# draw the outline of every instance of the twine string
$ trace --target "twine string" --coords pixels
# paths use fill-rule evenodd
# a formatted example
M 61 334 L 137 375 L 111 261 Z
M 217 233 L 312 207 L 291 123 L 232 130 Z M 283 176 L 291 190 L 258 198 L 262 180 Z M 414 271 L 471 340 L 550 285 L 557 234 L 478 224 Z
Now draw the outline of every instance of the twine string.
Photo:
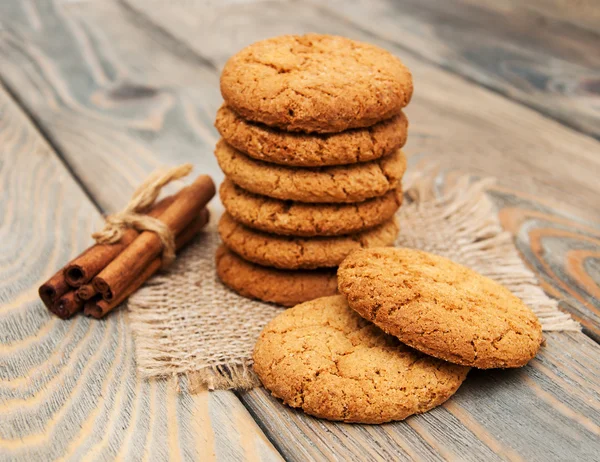
M 100 231 L 92 234 L 92 238 L 99 244 L 114 244 L 121 239 L 126 229 L 132 228 L 140 232 L 147 231 L 155 233 L 162 243 L 162 259 L 163 267 L 167 266 L 175 260 L 175 236 L 168 226 L 157 218 L 146 215 L 147 212 L 155 202 L 164 186 L 189 174 L 192 169 L 192 164 L 185 164 L 176 167 L 159 169 L 150 174 L 146 180 L 135 190 L 127 206 L 121 211 L 106 217 L 104 228 Z

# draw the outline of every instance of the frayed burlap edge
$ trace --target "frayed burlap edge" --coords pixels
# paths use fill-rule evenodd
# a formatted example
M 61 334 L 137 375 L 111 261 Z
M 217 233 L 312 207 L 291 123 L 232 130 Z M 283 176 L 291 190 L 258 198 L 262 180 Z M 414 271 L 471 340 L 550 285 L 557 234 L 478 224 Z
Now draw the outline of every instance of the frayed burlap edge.
M 131 298 L 128 304 L 130 323 L 136 342 L 136 358 L 139 372 L 145 377 L 187 376 L 191 393 L 207 389 L 250 389 L 260 384 L 251 367 L 251 356 L 254 343 L 262 327 L 282 310 L 272 305 L 245 299 L 224 288 L 215 276 L 212 262 L 219 240 L 213 220 L 202 239 L 180 257 L 171 270 L 155 278 Z M 502 229 L 495 206 L 486 192 L 494 182 L 490 179 L 473 180 L 470 176 L 459 177 L 448 187 L 436 174 L 420 174 L 405 178 L 405 202 L 397 215 L 402 229 L 395 245 L 417 248 L 442 255 L 467 266 L 503 284 L 523 300 L 538 315 L 544 331 L 580 331 L 580 325 L 558 309 L 558 303 L 547 296 L 539 286 L 536 278 L 521 259 L 510 234 Z M 190 303 L 186 288 L 195 277 L 202 291 L 193 294 L 194 303 Z M 228 333 L 218 327 L 226 323 L 237 326 Z
M 189 383 L 189 389 L 191 393 L 196 393 L 203 390 L 217 390 L 224 389 L 247 390 L 254 388 L 261 385 L 260 381 L 252 369 L 250 359 L 245 364 L 222 366 L 209 366 L 200 370 L 188 372 L 187 376 Z

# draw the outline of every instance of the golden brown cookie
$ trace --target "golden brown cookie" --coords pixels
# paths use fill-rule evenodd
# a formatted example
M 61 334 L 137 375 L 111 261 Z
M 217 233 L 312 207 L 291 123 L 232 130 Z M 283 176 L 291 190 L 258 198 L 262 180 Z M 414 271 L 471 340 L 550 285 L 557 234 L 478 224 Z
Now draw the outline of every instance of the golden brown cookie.
M 284 201 L 255 194 L 244 190 L 226 178 L 220 187 L 219 194 L 224 206 L 236 221 L 255 229 L 276 234 L 308 237 L 313 236 L 329 236 L 349 234 L 376 226 L 390 219 L 401 205 L 403 196 L 400 187 L 387 193 L 382 196 L 358 203 L 344 204 L 313 204 Z
M 245 259 L 257 264 L 284 269 L 312 269 L 338 266 L 347 255 L 356 249 L 393 245 L 399 230 L 394 218 L 374 228 L 350 235 L 327 237 L 300 238 L 270 234 L 254 230 L 236 222 L 228 213 L 223 213 L 218 226 L 219 233 L 225 245 L 231 250 Z
M 321 298 L 302 304 L 281 313 L 266 326 L 260 335 L 254 350 L 254 369 L 264 386 L 289 406 L 302 408 L 306 413 L 325 419 L 374 424 L 404 419 L 411 415 L 425 412 L 441 404 L 454 394 L 467 375 L 469 368 L 448 363 L 425 355 L 408 347 L 359 316 L 349 308 L 342 295 Z
M 308 167 L 318 167 L 349 164 L 374 160 L 389 154 L 403 146 L 407 138 L 408 121 L 405 115 L 401 113 L 391 118 L 366 128 L 350 130 L 339 133 L 319 135 L 287 132 L 244 120 L 225 104 L 218 110 L 215 126 L 228 144 L 251 157 L 260 160 L 289 166 Z
M 536 316 L 522 301 L 503 286 L 469 269 L 442 257 L 421 251 L 403 248 L 380 248 L 356 251 L 343 261 L 338 270 L 339 291 L 347 297 L 349 305 L 361 315 L 404 343 L 430 355 L 455 363 L 484 369 L 518 367 L 523 366 L 536 355 L 542 341 L 541 326 Z
M 286 130 L 325 133 L 340 132 L 350 128 L 367 127 L 398 114 L 410 101 L 413 90 L 411 74 L 398 58 L 378 47 L 337 36 L 310 34 L 302 36 L 281 36 L 258 42 L 242 50 L 228 60 L 221 75 L 220 85 L 222 95 L 228 105 L 244 118 Z
M 383 158 L 374 161 L 352 165 L 317 168 L 293 168 L 264 162 L 252 159 L 221 140 L 217 143 L 215 154 L 222 170 L 234 183 L 251 192 L 285 200 L 318 203 L 338 203 L 359 202 L 374 197 L 380 196 L 397 187 L 406 169 L 406 159 L 403 153 L 399 150 Z
M 286 306 L 292 306 L 312 299 L 337 293 L 337 280 L 335 270 L 328 269 L 324 270 L 307 270 L 293 271 L 270 268 L 254 264 L 245 260 L 228 250 L 225 246 L 221 245 L 216 251 L 216 268 L 218 276 L 224 284 L 244 297 L 251 298 Z

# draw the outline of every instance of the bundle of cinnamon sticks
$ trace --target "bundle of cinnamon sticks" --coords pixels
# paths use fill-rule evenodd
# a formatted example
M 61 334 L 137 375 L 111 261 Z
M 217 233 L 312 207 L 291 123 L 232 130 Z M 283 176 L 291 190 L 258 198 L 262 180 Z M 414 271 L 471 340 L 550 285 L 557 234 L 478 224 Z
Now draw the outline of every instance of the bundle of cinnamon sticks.
M 116 243 L 108 244 L 95 244 L 65 266 L 38 289 L 40 297 L 48 309 L 62 319 L 66 319 L 81 311 L 85 314 L 100 319 L 122 302 L 163 266 L 163 242 L 156 232 L 146 230 L 140 232 L 133 228 L 127 228 Z M 175 250 L 177 251 L 190 242 L 209 220 L 209 214 L 206 205 L 215 194 L 215 185 L 209 176 L 201 175 L 191 184 L 178 192 L 155 203 L 145 213 L 166 225 L 174 237 Z

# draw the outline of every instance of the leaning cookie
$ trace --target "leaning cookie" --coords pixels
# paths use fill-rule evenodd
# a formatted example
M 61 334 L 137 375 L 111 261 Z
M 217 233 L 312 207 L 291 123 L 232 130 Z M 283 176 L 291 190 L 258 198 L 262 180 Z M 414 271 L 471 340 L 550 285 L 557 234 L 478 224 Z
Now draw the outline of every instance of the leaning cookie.
M 254 230 L 236 222 L 228 213 L 223 213 L 218 226 L 219 233 L 224 243 L 228 248 L 247 260 L 262 265 L 285 269 L 312 269 L 338 266 L 345 257 L 353 251 L 362 248 L 388 246 L 393 244 L 397 236 L 399 229 L 394 219 L 388 221 L 374 228 L 350 235 L 329 237 L 302 238 L 270 234 Z
M 337 280 L 335 270 L 328 269 L 324 270 L 307 270 L 299 271 L 281 270 L 262 266 L 246 261 L 229 250 L 221 244 L 216 253 L 216 269 L 218 277 L 227 286 L 244 297 L 270 302 L 284 306 L 293 306 L 308 300 L 337 293 Z
M 244 118 L 289 131 L 328 133 L 340 132 L 351 128 L 366 127 L 396 115 L 411 99 L 413 86 L 411 74 L 398 58 L 376 46 L 337 36 L 314 34 L 300 36 L 290 35 L 277 37 L 252 44 L 231 57 L 224 66 L 220 81 L 221 93 L 227 104 Z
M 349 234 L 371 228 L 391 219 L 402 203 L 403 196 L 400 186 L 382 196 L 358 203 L 343 204 L 315 204 L 284 201 L 252 193 L 244 190 L 226 178 L 220 187 L 219 194 L 225 208 L 235 220 L 249 227 L 266 232 L 284 235 L 301 236 L 331 236 Z
M 264 386 L 289 406 L 298 407 L 308 414 L 325 419 L 373 424 L 405 419 L 411 415 L 425 412 L 443 403 L 456 392 L 468 373 L 469 368 L 452 364 L 425 355 L 399 342 L 397 338 L 386 334 L 351 310 L 342 296 L 332 296 L 307 302 L 283 312 L 270 322 L 261 333 L 254 350 L 254 369 Z
M 385 157 L 374 161 L 352 165 L 317 168 L 291 168 L 252 159 L 221 140 L 217 144 L 215 152 L 219 165 L 225 174 L 236 184 L 249 191 L 279 199 L 315 203 L 341 203 L 358 202 L 375 197 L 379 197 L 396 188 L 406 170 L 407 164 L 404 154 L 399 150 Z
M 458 364 L 485 369 L 521 367 L 535 356 L 542 342 L 542 332 L 540 323 L 536 316 L 522 301 L 503 286 L 463 266 L 442 257 L 418 250 L 402 248 L 379 248 L 356 251 L 343 261 L 338 271 L 340 293 L 345 295 L 352 309 L 404 343 L 426 354 Z
M 383 157 L 404 146 L 407 138 L 408 120 L 403 113 L 369 127 L 345 131 L 340 133 L 320 135 L 288 132 L 272 128 L 262 124 L 253 123 L 242 118 L 226 105 L 222 105 L 217 114 L 215 125 L 226 142 L 238 150 L 255 159 L 283 165 L 303 167 L 318 167 L 350 164 L 370 161 Z

